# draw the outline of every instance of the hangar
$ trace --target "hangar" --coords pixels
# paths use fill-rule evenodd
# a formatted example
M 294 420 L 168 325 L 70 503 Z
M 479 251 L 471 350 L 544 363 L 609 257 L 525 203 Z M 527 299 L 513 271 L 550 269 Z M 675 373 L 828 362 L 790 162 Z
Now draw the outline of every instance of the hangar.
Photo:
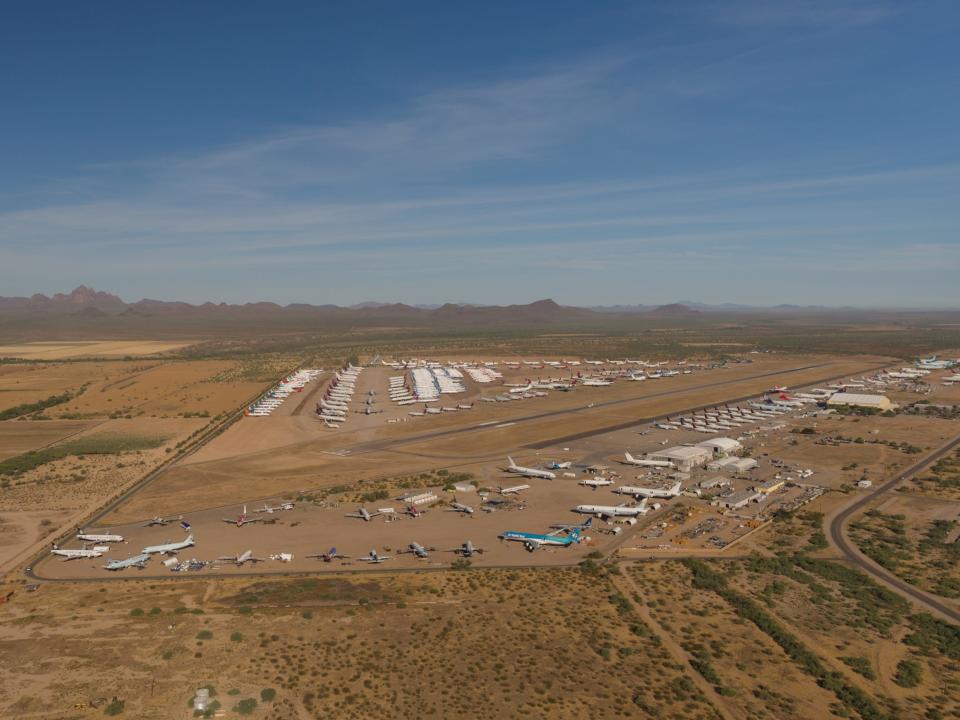
M 649 453 L 648 458 L 652 460 L 662 460 L 671 462 L 679 471 L 688 472 L 695 467 L 702 466 L 712 459 L 714 449 L 700 445 L 696 446 L 675 446 L 662 450 Z
M 891 409 L 892 404 L 889 398 L 883 395 L 864 394 L 858 393 L 840 392 L 831 396 L 827 403 L 828 406 L 849 406 L 856 407 L 871 408 L 883 411 Z

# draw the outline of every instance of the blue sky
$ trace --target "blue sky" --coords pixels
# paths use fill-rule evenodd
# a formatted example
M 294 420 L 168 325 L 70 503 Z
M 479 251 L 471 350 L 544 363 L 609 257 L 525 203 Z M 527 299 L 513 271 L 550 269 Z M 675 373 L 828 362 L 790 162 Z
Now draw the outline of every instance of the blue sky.
M 0 35 L 0 295 L 51 293 L 85 283 L 134 299 L 351 303 L 362 301 L 511 303 L 551 297 L 564 304 L 662 303 L 682 299 L 720 303 L 960 307 L 960 6 L 955 3 L 830 0 L 583 3 L 550 1 L 516 3 L 249 3 L 23 3 L 5 8 Z

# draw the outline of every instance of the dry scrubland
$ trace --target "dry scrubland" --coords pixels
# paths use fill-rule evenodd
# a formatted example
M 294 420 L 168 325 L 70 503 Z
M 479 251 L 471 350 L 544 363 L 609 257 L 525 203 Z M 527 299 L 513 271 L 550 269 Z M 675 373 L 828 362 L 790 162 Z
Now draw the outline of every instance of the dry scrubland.
M 825 542 L 819 529 L 821 517 L 810 513 L 777 520 L 769 530 L 771 545 L 780 549 L 778 556 L 752 556 L 743 560 L 641 563 L 628 570 L 645 598 L 655 622 L 684 648 L 694 669 L 713 686 L 734 717 L 804 718 L 846 716 L 872 719 L 957 717 L 960 712 L 960 629 L 916 612 L 905 600 L 839 561 L 817 558 Z
M 178 342 L 147 340 L 113 341 L 90 340 L 90 341 L 58 342 L 34 342 L 15 345 L 0 345 L 0 357 L 30 360 L 54 360 L 87 357 L 107 357 L 148 356 L 175 351 L 194 344 L 188 341 Z
M 0 369 L 0 412 L 13 417 L 0 423 L 0 568 L 47 536 L 75 524 L 171 457 L 173 452 L 221 422 L 296 361 L 280 356 L 239 361 L 210 360 L 116 361 L 53 363 L 6 363 Z
M 71 713 L 74 704 L 102 696 L 125 700 L 125 717 L 188 717 L 187 704 L 196 686 L 212 685 L 222 706 L 229 710 L 245 699 L 256 699 L 260 718 L 463 717 L 719 718 L 716 709 L 640 618 L 634 606 L 603 572 L 568 569 L 551 571 L 450 571 L 440 574 L 337 579 L 236 580 L 43 586 L 37 594 L 20 594 L 0 610 L 0 661 L 7 669 L 0 696 L 5 715 L 21 717 L 86 717 L 84 712 Z M 276 691 L 271 701 L 261 699 L 264 689 Z

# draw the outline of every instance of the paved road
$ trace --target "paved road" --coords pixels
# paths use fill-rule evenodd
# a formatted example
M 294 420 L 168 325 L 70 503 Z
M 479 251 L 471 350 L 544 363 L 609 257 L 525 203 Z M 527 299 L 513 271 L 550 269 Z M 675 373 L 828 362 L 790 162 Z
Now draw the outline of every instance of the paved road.
M 960 445 L 960 434 L 930 454 L 901 472 L 852 504 L 836 515 L 832 520 L 829 527 L 829 535 L 832 542 L 850 562 L 882 583 L 914 600 L 935 613 L 960 624 L 960 612 L 944 604 L 934 597 L 890 573 L 861 553 L 845 536 L 845 527 L 850 518 L 880 496 L 892 490 L 903 481 L 918 473 Z

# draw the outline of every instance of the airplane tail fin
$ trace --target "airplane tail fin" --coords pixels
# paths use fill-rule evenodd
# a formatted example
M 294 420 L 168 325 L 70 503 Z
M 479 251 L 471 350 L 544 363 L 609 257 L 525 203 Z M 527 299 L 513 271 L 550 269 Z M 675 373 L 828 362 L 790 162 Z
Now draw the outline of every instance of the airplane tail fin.
M 635 458 L 628 452 L 624 453 L 626 461 L 629 462 L 634 462 Z
M 513 460 L 510 456 L 507 456 L 507 459 L 511 467 L 515 466 L 515 462 Z

